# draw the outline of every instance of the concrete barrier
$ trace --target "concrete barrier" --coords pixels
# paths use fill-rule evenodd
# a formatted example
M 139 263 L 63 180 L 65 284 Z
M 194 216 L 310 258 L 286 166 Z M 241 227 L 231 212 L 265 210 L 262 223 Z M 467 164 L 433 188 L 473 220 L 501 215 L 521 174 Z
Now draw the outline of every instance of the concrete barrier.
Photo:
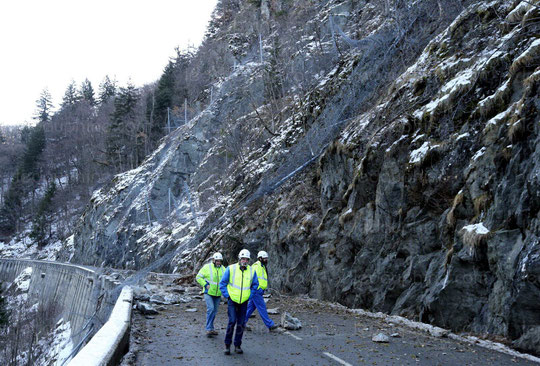
M 79 342 L 84 335 L 81 330 L 87 325 L 89 320 L 97 313 L 105 318 L 110 312 L 110 307 L 106 310 L 106 302 L 111 300 L 103 300 L 109 295 L 103 292 L 101 283 L 93 270 L 76 265 L 45 261 L 17 259 L 0 259 L 0 281 L 7 283 L 11 282 L 28 267 L 32 268 L 28 291 L 29 299 L 44 304 L 53 304 L 62 318 L 70 323 L 72 334 L 78 334 L 72 339 L 75 344 Z
M 112 343 L 102 344 L 102 351 L 108 346 L 108 350 L 101 360 L 105 363 L 74 363 L 74 358 L 69 365 L 108 365 L 119 361 L 128 345 L 131 314 L 132 290 L 127 287 L 119 294 L 118 283 L 107 280 L 103 277 L 100 278 L 94 270 L 77 265 L 46 261 L 18 259 L 6 259 L 0 258 L 0 281 L 7 283 L 13 282 L 28 267 L 32 268 L 27 294 L 29 299 L 44 304 L 54 304 L 59 314 L 65 321 L 70 323 L 73 344 L 79 346 L 83 344 L 94 334 L 107 334 L 107 338 L 112 337 L 116 340 Z M 96 333 L 97 329 L 101 326 L 101 319 L 109 319 L 103 327 L 106 331 Z
M 117 365 L 129 347 L 129 342 L 131 319 L 131 313 L 133 297 L 133 290 L 128 286 L 122 288 L 113 310 L 108 320 L 94 336 L 90 341 L 71 361 L 68 366 L 90 366 Z

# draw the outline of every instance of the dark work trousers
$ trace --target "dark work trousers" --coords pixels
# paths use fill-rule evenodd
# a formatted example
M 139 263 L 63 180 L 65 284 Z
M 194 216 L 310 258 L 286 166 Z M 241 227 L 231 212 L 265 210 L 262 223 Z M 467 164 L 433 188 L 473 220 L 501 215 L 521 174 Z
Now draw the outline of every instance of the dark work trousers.
M 229 298 L 228 301 L 228 317 L 229 319 L 225 337 L 225 344 L 229 346 L 232 342 L 233 334 L 236 325 L 236 332 L 234 340 L 234 346 L 241 346 L 244 329 L 245 318 L 247 309 L 248 300 L 241 304 L 236 303 Z

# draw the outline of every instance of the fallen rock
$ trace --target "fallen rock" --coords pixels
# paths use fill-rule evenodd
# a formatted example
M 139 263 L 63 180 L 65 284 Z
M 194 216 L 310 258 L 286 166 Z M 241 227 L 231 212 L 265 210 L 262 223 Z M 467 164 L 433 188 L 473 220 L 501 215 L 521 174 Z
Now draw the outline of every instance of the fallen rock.
M 180 303 L 187 303 L 191 301 L 192 300 L 189 296 L 185 296 L 183 297 L 182 297 L 178 300 L 180 300 Z
M 400 334 L 398 333 L 393 333 L 389 336 L 396 338 L 400 338 Z
M 170 304 L 175 304 L 184 302 L 182 296 L 177 294 L 167 294 L 164 296 L 164 300 Z
M 279 312 L 279 308 L 274 308 L 270 309 L 267 309 L 268 314 L 273 315 L 277 315 L 281 312 Z
M 138 286 L 132 286 L 133 291 L 134 295 L 133 295 L 135 300 L 145 301 L 149 301 L 150 297 L 149 293 L 148 292 L 145 288 Z
M 125 280 L 125 276 L 122 275 L 122 274 L 115 272 L 114 272 L 109 275 L 109 276 L 116 280 L 123 280 L 121 281 Z
M 286 329 L 291 330 L 296 330 L 301 329 L 302 325 L 299 319 L 292 317 L 288 312 L 284 312 L 281 317 L 281 326 Z
M 187 312 L 195 312 L 199 311 L 195 308 L 188 308 L 184 310 Z
M 179 293 L 185 293 L 186 291 L 186 289 L 184 287 L 180 286 L 179 287 L 175 287 L 171 289 L 172 292 Z
M 449 333 L 449 331 L 445 329 L 437 327 L 434 327 L 430 329 L 429 332 L 432 336 L 439 338 L 447 337 Z
M 138 310 L 144 315 L 149 315 L 158 314 L 158 311 L 149 304 L 147 303 L 138 301 L 136 305 L 137 309 Z
M 163 295 L 156 294 L 151 296 L 150 297 L 150 302 L 161 305 L 170 305 L 170 302 L 167 301 Z
M 382 333 L 380 333 L 372 337 L 372 341 L 378 343 L 389 343 L 389 339 L 390 340 L 388 336 Z
M 186 292 L 194 294 L 192 293 L 199 293 L 201 288 L 200 286 L 191 286 L 186 288 Z
M 145 282 L 144 287 L 148 292 L 152 292 L 158 289 L 158 286 L 152 284 L 146 283 Z

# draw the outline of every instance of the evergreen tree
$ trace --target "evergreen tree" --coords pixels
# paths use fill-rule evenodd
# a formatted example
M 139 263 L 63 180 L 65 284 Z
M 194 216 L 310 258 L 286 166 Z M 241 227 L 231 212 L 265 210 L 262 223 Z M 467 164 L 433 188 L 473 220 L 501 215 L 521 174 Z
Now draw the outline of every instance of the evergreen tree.
M 154 110 L 152 123 L 150 130 L 151 138 L 154 142 L 160 139 L 164 134 L 163 129 L 167 122 L 167 109 L 173 107 L 173 98 L 175 90 L 175 80 L 174 73 L 175 63 L 171 60 L 170 60 L 158 82 L 155 94 L 155 102 L 153 106 Z
M 76 85 L 74 81 L 71 81 L 71 82 L 66 89 L 62 102 L 61 107 L 62 109 L 66 109 L 73 106 L 76 103 L 81 99 L 81 97 L 77 90 Z
M 136 134 L 139 134 L 137 121 L 136 108 L 139 98 L 139 91 L 129 82 L 126 88 L 120 88 L 119 92 L 114 101 L 114 110 L 108 131 L 107 142 L 107 155 L 109 163 L 114 166 L 117 170 L 122 171 L 129 167 L 131 162 L 138 159 L 132 153 L 135 147 L 133 141 L 136 140 Z
M 22 210 L 23 184 L 23 180 L 20 171 L 17 171 L 13 178 L 9 187 L 4 196 L 4 201 L 2 206 L 0 209 L 0 234 L 6 235 L 10 235 L 17 231 L 18 225 Z
M 38 250 L 44 247 L 50 234 L 50 220 L 49 216 L 52 211 L 52 201 L 54 196 L 56 192 L 56 186 L 53 181 L 48 187 L 46 192 L 44 196 L 40 202 L 38 206 L 37 212 L 33 222 L 32 230 L 29 236 L 36 241 L 38 245 Z
M 6 307 L 6 303 L 5 299 L 2 295 L 3 291 L 2 288 L 2 284 L 0 281 L 0 328 L 4 327 L 8 322 L 9 316 L 8 318 L 8 313 Z
M 94 90 L 91 83 L 88 79 L 84 79 L 86 80 L 81 84 L 81 91 L 82 99 L 89 103 L 92 107 L 96 105 L 95 95 Z
M 53 107 L 51 99 L 51 95 L 46 87 L 42 92 L 39 99 L 36 102 L 37 106 L 35 114 L 33 118 L 39 122 L 37 123 L 46 123 L 50 121 Z
M 38 167 L 38 163 L 45 147 L 45 131 L 40 123 L 36 127 L 28 128 L 28 135 L 26 138 L 26 143 L 25 150 L 16 172 L 12 179 L 7 192 L 4 197 L 4 201 L 3 205 L 0 209 L 0 232 L 4 234 L 9 235 L 18 230 L 18 225 L 22 212 L 22 205 L 23 197 L 29 192 L 36 187 L 40 174 Z
M 103 104 L 107 102 L 116 95 L 116 81 L 109 78 L 109 76 L 105 76 L 104 80 L 103 81 L 99 86 L 99 94 L 98 98 L 99 104 Z
M 26 145 L 29 139 L 29 137 L 32 131 L 32 128 L 28 126 L 24 126 L 21 131 L 20 136 L 20 140 L 22 144 Z
M 28 139 L 25 150 L 22 160 L 22 168 L 21 172 L 26 175 L 32 177 L 36 180 L 39 179 L 39 172 L 37 168 L 37 164 L 42 153 L 45 147 L 45 132 L 43 126 L 40 124 L 33 128 Z
M 283 93 L 283 74 L 282 69 L 280 65 L 281 51 L 281 46 L 279 42 L 278 37 L 274 35 L 272 38 L 272 50 L 268 61 L 265 66 L 264 79 L 265 88 L 264 91 L 265 98 L 269 100 L 275 100 L 281 98 Z

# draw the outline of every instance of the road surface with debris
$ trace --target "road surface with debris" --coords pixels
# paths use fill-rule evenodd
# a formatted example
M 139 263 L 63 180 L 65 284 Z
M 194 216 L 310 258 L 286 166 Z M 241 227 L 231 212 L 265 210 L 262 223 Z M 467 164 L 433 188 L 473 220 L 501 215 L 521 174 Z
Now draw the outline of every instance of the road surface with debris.
M 302 322 L 302 330 L 270 333 L 264 325 L 257 313 L 249 322 L 253 329 L 245 332 L 242 346 L 244 354 L 235 354 L 232 346 L 230 355 L 224 355 L 224 336 L 227 323 L 227 304 L 221 303 L 215 324 L 220 335 L 207 339 L 204 328 L 206 307 L 203 299 L 193 299 L 187 303 L 163 306 L 155 306 L 160 310 L 158 315 L 145 316 L 134 310 L 130 349 L 121 365 L 153 366 L 182 365 L 208 365 L 212 364 L 233 365 L 443 365 L 538 365 L 533 362 L 446 338 L 437 338 L 421 331 L 386 323 L 381 320 L 350 313 L 342 309 L 331 308 L 323 303 L 296 297 L 273 296 L 268 300 L 268 308 L 279 308 L 280 313 L 287 311 Z M 380 333 L 389 336 L 389 343 L 376 343 L 371 339 Z M 281 315 L 271 315 L 277 325 Z

